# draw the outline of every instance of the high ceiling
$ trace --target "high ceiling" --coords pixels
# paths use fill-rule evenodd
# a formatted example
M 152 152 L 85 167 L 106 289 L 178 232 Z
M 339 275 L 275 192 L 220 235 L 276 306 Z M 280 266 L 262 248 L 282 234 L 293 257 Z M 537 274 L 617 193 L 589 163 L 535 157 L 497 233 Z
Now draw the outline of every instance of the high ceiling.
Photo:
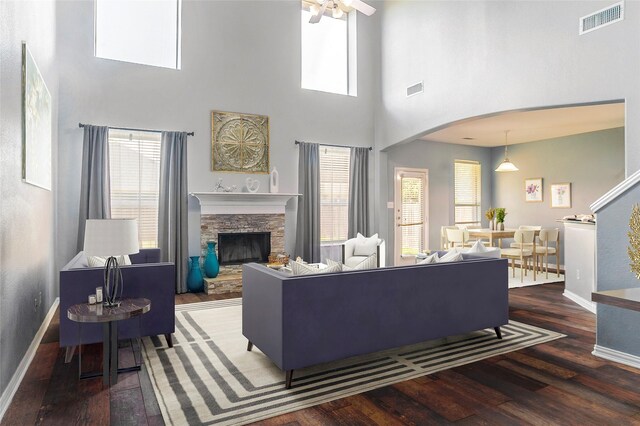
M 509 145 L 555 138 L 620 127 L 625 125 L 625 105 L 622 101 L 615 103 L 509 112 L 489 116 L 467 119 L 452 123 L 444 127 L 422 136 L 423 140 L 488 147 L 503 146 L 505 141 L 505 130 L 509 130 L 508 139 Z

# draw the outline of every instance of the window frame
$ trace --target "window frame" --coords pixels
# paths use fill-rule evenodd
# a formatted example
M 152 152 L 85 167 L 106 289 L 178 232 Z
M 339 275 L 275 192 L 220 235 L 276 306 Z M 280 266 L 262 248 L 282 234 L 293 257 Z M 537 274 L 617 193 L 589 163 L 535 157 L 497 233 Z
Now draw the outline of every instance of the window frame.
M 346 52 L 347 56 L 345 73 L 346 77 L 346 92 L 336 92 L 310 87 L 303 86 L 303 66 L 304 44 L 302 40 L 303 36 L 303 30 L 302 25 L 317 25 L 301 21 L 300 46 L 300 85 L 301 89 L 325 93 L 337 94 L 337 95 L 357 97 L 357 14 L 355 9 L 338 19 L 344 19 L 347 25 L 346 32 Z M 301 0 L 301 8 L 300 12 L 309 11 L 309 6 L 315 2 L 309 1 Z M 326 9 L 322 19 L 334 19 L 330 9 Z
M 453 206 L 454 214 L 454 225 L 473 226 L 478 225 L 482 226 L 482 166 L 480 161 L 474 160 L 460 160 L 456 159 L 454 162 L 454 180 L 453 184 L 454 194 Z M 477 166 L 477 194 L 476 192 L 477 203 L 456 203 L 457 195 L 457 189 L 456 180 L 457 176 L 456 169 L 456 164 L 467 164 Z M 475 221 L 459 221 L 456 212 L 456 207 L 477 207 L 477 216 Z
M 349 239 L 348 232 L 349 205 L 350 179 L 350 159 L 351 151 L 350 147 L 342 147 L 326 145 L 319 145 L 319 163 L 320 185 L 320 191 L 319 195 L 320 201 L 320 214 L 321 218 L 320 223 L 320 242 L 321 246 L 325 246 L 338 245 L 343 243 Z M 325 150 L 325 156 L 326 154 L 326 150 L 345 151 L 346 157 L 346 180 L 338 183 L 332 180 L 332 187 L 337 184 L 346 185 L 347 188 L 345 201 L 340 203 L 336 203 L 332 201 L 328 203 L 323 201 L 323 193 L 322 189 L 323 177 L 323 169 L 322 164 L 323 150 Z M 340 238 L 323 241 L 322 236 L 322 217 L 326 215 L 322 215 L 323 205 L 326 207 L 333 206 L 341 206 L 345 207 L 345 219 L 343 223 L 348 226 L 347 227 L 344 232 L 344 239 Z M 331 233 L 335 238 L 335 223 L 332 223 L 333 228 Z
M 94 57 L 101 59 L 139 65 L 149 66 L 167 69 L 181 70 L 182 44 L 182 0 L 170 0 L 176 2 L 176 23 L 175 52 L 176 52 L 174 64 L 173 66 L 168 66 L 124 59 L 104 56 L 100 56 L 98 53 L 98 0 L 93 0 L 94 5 L 93 28 L 93 43 Z

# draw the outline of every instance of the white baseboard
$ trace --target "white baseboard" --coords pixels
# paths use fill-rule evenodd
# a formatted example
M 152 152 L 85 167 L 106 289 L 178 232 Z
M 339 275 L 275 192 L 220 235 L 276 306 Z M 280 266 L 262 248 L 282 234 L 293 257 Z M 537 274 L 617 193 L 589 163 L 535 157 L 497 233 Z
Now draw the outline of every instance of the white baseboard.
M 576 303 L 582 307 L 595 314 L 596 312 L 596 304 L 593 302 L 587 300 L 570 291 L 565 289 L 563 295 Z
M 640 368 L 640 357 L 612 349 L 597 345 L 595 345 L 592 354 L 595 356 L 612 361 L 631 366 L 636 368 Z
M 34 357 L 44 335 L 59 304 L 59 298 L 56 298 L 53 303 L 44 319 L 38 331 L 34 337 L 28 349 L 16 370 L 5 390 L 0 397 L 0 421 L 1 421 L 6 412 L 28 369 Z

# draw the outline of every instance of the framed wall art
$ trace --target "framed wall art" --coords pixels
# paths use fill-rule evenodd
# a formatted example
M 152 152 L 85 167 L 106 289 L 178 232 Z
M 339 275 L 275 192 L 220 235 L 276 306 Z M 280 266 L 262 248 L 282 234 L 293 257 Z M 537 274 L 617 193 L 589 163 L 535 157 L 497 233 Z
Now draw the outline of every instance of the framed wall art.
M 268 116 L 218 111 L 212 111 L 211 115 L 212 137 L 212 170 L 220 172 L 232 172 L 262 174 L 269 174 L 269 120 Z
M 551 208 L 571 208 L 571 183 L 558 183 L 551 185 Z
M 33 57 L 23 41 L 22 46 L 22 131 L 23 135 L 22 146 L 22 179 L 28 183 L 51 191 L 52 175 L 52 105 L 51 96 Z
M 530 178 L 525 180 L 525 202 L 543 202 L 543 178 Z

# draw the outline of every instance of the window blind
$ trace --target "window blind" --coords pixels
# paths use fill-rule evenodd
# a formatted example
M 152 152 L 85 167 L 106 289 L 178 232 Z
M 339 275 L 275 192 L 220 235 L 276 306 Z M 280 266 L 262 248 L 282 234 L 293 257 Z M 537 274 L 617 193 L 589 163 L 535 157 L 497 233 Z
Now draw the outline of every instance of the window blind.
M 140 247 L 157 247 L 160 153 L 160 133 L 150 132 L 133 132 L 109 129 L 110 182 L 111 188 L 111 218 L 136 218 L 138 222 Z
M 455 224 L 474 225 L 480 225 L 481 221 L 481 166 L 479 162 L 469 161 L 455 160 L 454 165 L 455 170 L 454 183 L 454 218 Z
M 401 220 L 400 224 L 402 232 L 402 242 L 401 255 L 415 255 L 423 251 L 424 247 L 424 238 L 425 202 L 424 198 L 425 186 L 425 182 L 422 177 L 408 176 L 401 176 Z
M 349 182 L 350 148 L 320 146 L 320 209 L 321 222 L 320 226 L 321 242 L 326 244 L 346 241 L 348 236 L 348 214 Z

